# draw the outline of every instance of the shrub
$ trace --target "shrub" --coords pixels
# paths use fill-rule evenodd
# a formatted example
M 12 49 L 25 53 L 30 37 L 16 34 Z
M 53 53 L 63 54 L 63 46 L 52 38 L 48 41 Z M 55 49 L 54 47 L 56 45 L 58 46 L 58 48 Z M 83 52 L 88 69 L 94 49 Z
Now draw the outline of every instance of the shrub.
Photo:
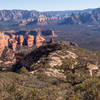
M 28 70 L 23 66 L 24 67 L 20 68 L 17 72 L 20 74 L 29 74 Z

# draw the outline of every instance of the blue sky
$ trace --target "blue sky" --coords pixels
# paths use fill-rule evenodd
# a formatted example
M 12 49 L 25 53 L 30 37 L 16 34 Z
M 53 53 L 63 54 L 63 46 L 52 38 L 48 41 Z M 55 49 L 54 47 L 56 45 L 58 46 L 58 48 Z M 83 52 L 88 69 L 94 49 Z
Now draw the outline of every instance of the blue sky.
M 79 9 L 94 8 L 100 7 L 100 0 L 0 0 L 0 9 L 18 9 L 33 10 L 46 11 L 50 11 L 65 10 L 70 10 Z

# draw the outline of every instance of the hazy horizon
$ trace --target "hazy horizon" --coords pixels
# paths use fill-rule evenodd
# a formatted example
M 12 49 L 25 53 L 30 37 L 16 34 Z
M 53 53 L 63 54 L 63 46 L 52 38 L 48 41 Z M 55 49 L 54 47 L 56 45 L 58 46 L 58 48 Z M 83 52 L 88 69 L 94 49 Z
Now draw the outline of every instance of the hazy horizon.
M 50 10 L 46 11 L 41 11 L 34 9 L 33 10 L 27 9 L 0 9 L 1 10 L 23 10 L 30 11 L 34 11 L 45 12 L 49 12 L 62 11 L 76 11 L 80 10 L 78 11 L 82 10 L 95 9 L 100 8 L 100 7 L 96 7 L 98 8 L 91 8 L 79 9 L 74 9 L 70 10 L 72 9 L 68 10 L 52 10 L 48 11 Z
M 69 0 L 71 1 L 67 0 L 48 0 L 50 1 L 46 0 L 41 0 L 43 1 L 39 0 L 1 0 L 0 5 L 0 10 L 15 10 L 13 9 L 20 10 L 29 10 L 44 11 L 57 11 L 72 10 L 79 10 L 90 9 L 99 8 L 100 6 L 100 1 L 98 0 L 92 1 L 94 0 L 83 0 L 85 1 L 79 0 L 74 1 L 76 0 Z

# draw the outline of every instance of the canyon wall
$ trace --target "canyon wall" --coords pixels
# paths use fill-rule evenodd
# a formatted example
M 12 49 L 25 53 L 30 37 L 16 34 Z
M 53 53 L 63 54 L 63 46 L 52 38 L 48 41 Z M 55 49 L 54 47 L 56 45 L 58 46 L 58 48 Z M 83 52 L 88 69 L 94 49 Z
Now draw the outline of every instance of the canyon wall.
M 11 34 L 12 35 L 5 34 L 2 32 L 0 32 L 0 56 L 1 56 L 3 52 L 6 47 L 12 49 L 12 51 L 16 51 L 17 46 L 21 47 L 20 48 L 24 46 L 25 44 L 27 47 L 31 47 L 34 46 L 39 47 L 43 45 L 43 44 L 47 42 L 46 40 L 47 36 L 51 36 L 50 37 L 50 42 L 53 42 L 51 40 L 52 38 L 51 37 L 54 37 L 55 34 L 53 30 L 51 30 L 47 31 L 47 29 L 44 33 L 41 29 L 38 28 L 36 29 L 33 31 L 23 31 L 24 34 L 22 34 L 22 32 Z M 34 31 L 35 31 L 36 34 L 34 34 Z

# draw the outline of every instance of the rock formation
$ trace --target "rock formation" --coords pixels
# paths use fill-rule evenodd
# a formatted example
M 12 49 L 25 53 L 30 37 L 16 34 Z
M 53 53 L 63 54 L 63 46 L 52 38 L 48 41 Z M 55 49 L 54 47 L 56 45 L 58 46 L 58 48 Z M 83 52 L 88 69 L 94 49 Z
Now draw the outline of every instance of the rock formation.
M 45 16 L 41 14 L 38 18 L 38 21 L 39 23 L 44 22 L 47 20 L 46 16 Z
M 28 47 L 32 47 L 34 43 L 34 36 L 30 35 L 28 35 L 27 40 L 27 45 Z
M 13 51 L 16 51 L 17 43 L 16 39 L 15 41 L 12 42 L 12 47 Z
M 47 24 L 47 17 L 45 15 L 41 14 L 41 16 L 40 14 L 37 20 L 37 24 L 39 25 L 43 25 Z
M 11 35 L 9 39 L 9 43 L 10 49 L 11 47 L 13 51 L 16 51 L 17 43 L 17 39 L 16 41 L 17 36 L 15 35 Z
M 16 63 L 16 60 L 14 52 L 10 49 L 6 47 L 3 51 L 2 54 L 1 58 L 0 59 L 0 70 L 4 71 L 11 70 L 12 70 L 12 65 Z
M 4 52 L 5 47 L 9 46 L 8 45 L 8 37 L 6 35 L 5 36 L 3 32 L 0 32 L 0 55 L 1 57 L 3 50 Z
M 24 40 L 24 39 L 23 35 L 19 35 L 18 37 L 18 41 L 20 45 L 20 47 L 22 47 Z
M 93 75 L 93 70 L 95 70 L 99 69 L 98 66 L 90 63 L 89 64 L 88 62 L 87 67 L 89 71 L 91 76 Z
M 42 36 L 38 35 L 35 37 L 35 43 L 37 47 L 38 47 L 42 46 L 45 40 Z
M 55 37 L 55 34 L 53 30 L 43 31 L 42 29 L 38 28 L 33 31 L 20 31 L 19 33 L 15 33 L 14 35 L 14 33 L 10 35 L 6 35 L 2 32 L 0 32 L 0 55 L 1 57 L 3 50 L 4 52 L 5 47 L 9 48 L 13 50 L 15 52 L 17 47 L 20 48 L 18 47 L 22 48 L 24 45 L 28 45 L 26 46 L 31 47 L 35 45 L 35 46 L 39 47 L 42 46 L 46 41 L 48 43 L 46 40 L 45 38 L 49 37 L 50 38 L 50 42 L 49 43 L 53 43 L 54 42 L 53 37 Z

